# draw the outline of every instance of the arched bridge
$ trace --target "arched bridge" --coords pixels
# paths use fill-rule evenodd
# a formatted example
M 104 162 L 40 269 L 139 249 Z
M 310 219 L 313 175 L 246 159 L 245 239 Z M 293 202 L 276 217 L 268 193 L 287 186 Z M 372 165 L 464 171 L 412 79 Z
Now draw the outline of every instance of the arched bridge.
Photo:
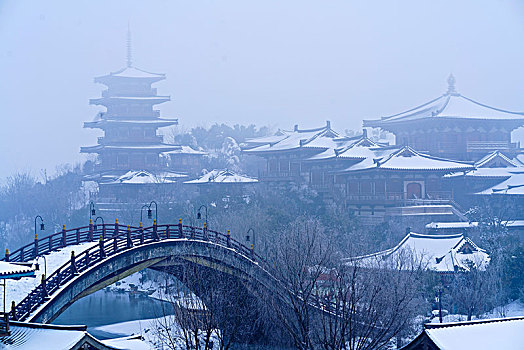
M 149 227 L 132 227 L 117 224 L 92 225 L 66 230 L 39 239 L 5 256 L 4 260 L 15 262 L 25 262 L 68 246 L 89 242 L 99 242 L 77 254 L 72 253 L 71 259 L 48 276 L 20 302 L 12 306 L 9 316 L 12 320 L 47 323 L 51 322 L 73 302 L 131 274 L 146 268 L 167 269 L 181 279 L 177 266 L 184 264 L 195 264 L 206 268 L 217 273 L 227 275 L 251 290 L 254 284 L 261 284 L 270 288 L 272 278 L 263 259 L 251 249 L 230 237 L 229 231 L 225 234 L 202 227 L 185 226 L 180 222 L 176 224 L 159 225 L 155 223 Z M 198 296 L 203 291 L 195 291 Z

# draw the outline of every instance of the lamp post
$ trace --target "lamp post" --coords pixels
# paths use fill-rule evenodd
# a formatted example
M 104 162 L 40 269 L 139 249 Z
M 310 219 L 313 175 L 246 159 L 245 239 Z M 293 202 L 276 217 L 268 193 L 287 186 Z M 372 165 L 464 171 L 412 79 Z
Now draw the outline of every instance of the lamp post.
M 47 276 L 47 270 L 46 265 L 47 267 L 46 259 L 45 255 L 40 255 L 42 256 L 37 257 L 37 263 L 35 265 L 35 269 L 38 270 L 39 270 L 39 265 L 38 260 L 40 257 L 44 259 L 44 276 L 48 277 Z
M 37 215 L 34 220 L 34 233 L 36 238 L 37 232 L 37 219 L 40 219 L 40 229 L 41 231 L 45 230 L 45 227 L 43 219 L 40 215 Z
M 96 212 L 94 202 L 92 201 L 90 201 L 89 206 L 90 219 L 91 221 L 93 217 L 96 216 Z
M 250 237 L 249 232 L 252 232 L 253 239 L 253 243 L 251 245 L 252 250 L 254 250 L 254 246 L 256 243 L 256 239 L 255 232 L 253 228 L 249 228 L 247 232 L 246 233 L 246 242 L 248 242 L 250 241 Z
M 154 201 L 152 201 L 148 204 L 144 204 L 141 208 L 141 212 L 140 210 L 141 216 L 140 222 L 143 222 L 143 209 L 146 208 L 147 208 L 147 217 L 148 219 L 152 219 L 152 210 L 151 208 L 154 203 L 155 207 L 155 219 L 157 223 L 158 221 L 158 206 L 156 202 Z
M 95 218 L 94 223 L 93 229 L 96 231 L 97 229 L 97 221 L 100 219 L 102 223 L 103 227 L 105 224 L 104 219 L 101 217 L 99 216 Z
M 201 205 L 198 210 L 197 215 L 197 219 L 201 219 L 202 218 L 201 209 L 204 208 L 205 208 L 205 221 L 207 225 L 208 219 L 208 209 L 206 205 Z

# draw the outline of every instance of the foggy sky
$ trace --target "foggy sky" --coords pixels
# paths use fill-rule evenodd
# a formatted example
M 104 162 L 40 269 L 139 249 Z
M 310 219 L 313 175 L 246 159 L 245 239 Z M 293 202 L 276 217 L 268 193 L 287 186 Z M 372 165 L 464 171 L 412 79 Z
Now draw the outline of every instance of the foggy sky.
M 99 97 L 104 87 L 93 82 L 93 78 L 122 68 L 125 64 L 127 24 L 131 25 L 134 63 L 138 68 L 167 74 L 167 80 L 155 85 L 161 95 L 171 95 L 172 101 L 158 106 L 163 117 L 178 117 L 183 128 L 214 123 L 252 123 L 288 128 L 297 123 L 304 127 L 317 127 L 330 120 L 335 130 L 360 129 L 362 120 L 393 114 L 435 98 L 446 91 L 448 74 L 454 73 L 458 92 L 483 103 L 515 111 L 524 111 L 524 3 L 520 1 L 325 1 L 288 0 L 284 1 L 91 1 L 0 1 L 0 147 L 1 153 L 0 180 L 17 171 L 31 171 L 36 175 L 44 168 L 52 174 L 56 165 L 86 159 L 79 152 L 80 146 L 94 145 L 101 132 L 82 128 L 83 122 L 91 120 L 102 107 L 88 105 L 88 99 Z

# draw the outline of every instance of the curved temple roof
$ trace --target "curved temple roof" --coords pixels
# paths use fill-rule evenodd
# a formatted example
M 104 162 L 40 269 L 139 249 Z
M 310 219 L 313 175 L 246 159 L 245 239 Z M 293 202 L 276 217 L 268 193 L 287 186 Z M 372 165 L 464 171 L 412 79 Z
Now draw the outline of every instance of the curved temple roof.
M 469 119 L 488 120 L 506 120 L 521 121 L 524 125 L 524 112 L 514 112 L 486 105 L 469 98 L 455 91 L 455 78 L 451 75 L 448 80 L 449 87 L 446 93 L 428 102 L 403 112 L 376 120 L 364 120 L 364 127 L 381 127 L 394 124 L 426 119 L 435 118 Z
M 425 269 L 440 272 L 453 272 L 457 270 L 462 270 L 469 271 L 471 264 L 477 268 L 484 269 L 489 262 L 489 256 L 486 251 L 480 248 L 468 238 L 461 234 L 445 235 L 428 235 L 409 232 L 398 245 L 390 249 L 376 253 L 347 259 L 347 264 L 360 264 L 360 266 L 373 268 L 384 266 L 382 262 L 389 262 L 394 264 L 391 267 L 411 268 L 420 266 Z M 413 258 L 415 265 L 409 264 L 401 267 L 399 264 L 403 258 Z

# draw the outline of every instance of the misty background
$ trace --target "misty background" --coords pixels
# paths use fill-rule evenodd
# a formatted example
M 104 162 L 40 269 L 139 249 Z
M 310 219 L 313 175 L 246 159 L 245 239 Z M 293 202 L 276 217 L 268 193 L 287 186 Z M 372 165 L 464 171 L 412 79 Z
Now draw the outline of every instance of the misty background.
M 167 74 L 166 80 L 156 84 L 160 95 L 171 95 L 172 101 L 157 106 L 163 117 L 179 117 L 180 129 L 216 123 L 269 125 L 274 128 L 289 128 L 298 123 L 302 127 L 317 127 L 331 119 L 334 130 L 361 129 L 362 121 L 396 113 L 433 99 L 446 91 L 448 74 L 455 74 L 457 91 L 482 103 L 514 111 L 524 111 L 524 1 L 308 1 L 300 0 L 278 1 L 15 1 L 0 1 L 0 145 L 1 155 L 0 180 L 17 171 L 30 171 L 37 175 L 44 168 L 51 175 L 58 164 L 79 162 L 87 156 L 79 154 L 80 146 L 94 145 L 102 132 L 83 128 L 83 122 L 92 120 L 101 107 L 89 106 L 88 99 L 100 97 L 103 85 L 93 83 L 94 78 L 125 67 L 127 25 L 131 26 L 134 65 L 142 69 Z M 521 127 L 514 135 L 514 140 L 524 141 L 524 132 Z

